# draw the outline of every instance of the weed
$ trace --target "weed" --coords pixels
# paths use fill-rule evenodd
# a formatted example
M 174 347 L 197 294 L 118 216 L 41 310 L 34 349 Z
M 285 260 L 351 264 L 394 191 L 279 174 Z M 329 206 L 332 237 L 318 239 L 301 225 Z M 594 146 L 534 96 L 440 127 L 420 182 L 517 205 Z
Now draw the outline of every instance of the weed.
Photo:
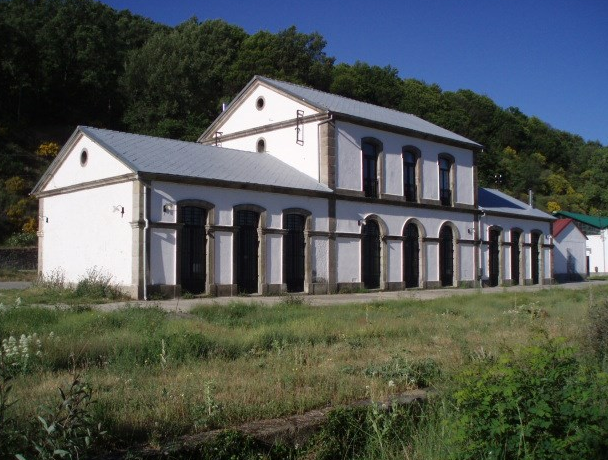
M 113 276 L 106 273 L 97 267 L 94 267 L 87 270 L 85 275 L 77 284 L 75 290 L 75 295 L 78 297 L 94 297 L 112 299 L 117 299 L 124 296 L 116 284 L 112 282 Z
M 595 356 L 602 365 L 605 370 L 608 370 L 608 300 L 604 299 L 591 305 L 588 312 L 589 319 L 586 334 L 586 342 L 591 349 Z
M 405 384 L 410 387 L 415 387 L 419 388 L 431 386 L 438 380 L 441 374 L 440 369 L 436 362 L 432 359 L 414 360 L 409 360 L 398 356 L 392 358 L 389 362 L 378 365 L 373 365 L 369 366 L 364 370 L 364 374 L 369 377 L 377 377 L 389 382 Z

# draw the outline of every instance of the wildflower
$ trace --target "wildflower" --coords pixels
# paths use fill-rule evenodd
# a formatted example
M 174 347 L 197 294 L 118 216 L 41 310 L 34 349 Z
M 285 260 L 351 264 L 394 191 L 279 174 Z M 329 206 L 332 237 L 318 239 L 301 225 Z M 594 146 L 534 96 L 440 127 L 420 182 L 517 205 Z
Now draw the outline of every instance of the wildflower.
M 388 385 L 389 387 L 393 387 L 395 386 L 395 382 L 393 380 L 389 380 Z

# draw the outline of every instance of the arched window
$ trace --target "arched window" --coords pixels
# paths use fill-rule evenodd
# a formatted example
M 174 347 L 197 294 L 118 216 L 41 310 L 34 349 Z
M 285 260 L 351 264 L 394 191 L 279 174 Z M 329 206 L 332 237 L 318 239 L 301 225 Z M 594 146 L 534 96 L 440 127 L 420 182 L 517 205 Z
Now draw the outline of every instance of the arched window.
M 441 230 L 439 237 L 439 259 L 440 281 L 442 286 L 453 286 L 454 264 L 454 250 L 453 233 L 452 229 L 449 225 L 445 225 Z
M 378 223 L 374 220 L 367 220 L 362 228 L 361 257 L 361 265 L 362 279 L 364 287 L 368 289 L 375 289 L 380 287 L 381 261 L 381 248 L 380 231 Z
M 511 233 L 511 281 L 513 285 L 518 285 L 520 282 L 521 250 L 521 238 L 522 232 L 518 230 L 512 230 Z
M 419 231 L 417 225 L 413 223 L 409 223 L 404 229 L 403 252 L 403 280 L 406 288 L 419 287 L 420 246 Z
M 417 202 L 417 174 L 419 157 L 419 153 L 411 147 L 404 147 L 402 155 L 403 159 L 403 178 L 404 196 L 407 202 Z
M 453 165 L 454 161 L 453 158 L 447 155 L 441 155 L 438 160 L 439 172 L 439 192 L 441 205 L 446 206 L 453 206 Z
M 283 279 L 288 292 L 304 292 L 305 270 L 305 232 L 306 216 L 298 213 L 288 213 L 283 216 L 283 228 L 287 231 L 283 237 Z
M 378 177 L 378 158 L 380 150 L 380 144 L 373 139 L 364 139 L 362 142 L 362 181 L 363 191 L 365 196 L 374 198 L 378 197 L 379 190 Z

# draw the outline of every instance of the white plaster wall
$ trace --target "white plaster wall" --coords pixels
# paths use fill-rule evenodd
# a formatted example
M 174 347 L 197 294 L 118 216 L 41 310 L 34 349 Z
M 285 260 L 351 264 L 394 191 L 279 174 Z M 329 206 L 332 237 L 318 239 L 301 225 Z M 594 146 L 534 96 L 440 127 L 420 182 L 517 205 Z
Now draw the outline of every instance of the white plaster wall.
M 590 273 L 604 273 L 608 272 L 608 243 L 605 238 L 608 238 L 608 234 L 606 230 L 604 230 L 601 235 L 587 235 L 587 252 L 590 258 Z
M 311 230 L 328 231 L 327 204 L 326 199 L 251 191 L 180 184 L 154 181 L 151 186 L 150 221 L 155 222 L 176 223 L 176 212 L 164 213 L 162 209 L 164 204 L 173 204 L 186 199 L 199 199 L 215 204 L 215 225 L 233 226 L 233 207 L 242 204 L 253 204 L 265 208 L 267 212 L 266 228 L 283 229 L 283 209 L 296 207 L 312 212 Z M 233 284 L 233 233 L 219 230 L 215 234 L 215 283 L 220 284 Z M 282 283 L 281 235 L 266 234 L 267 266 L 266 279 L 269 284 Z M 162 253 L 164 264 L 155 264 L 151 266 L 151 279 L 174 279 L 175 253 L 174 247 L 171 256 L 166 252 Z M 313 259 L 312 269 L 327 276 L 327 257 L 317 253 Z M 173 269 L 173 274 L 165 273 L 169 269 Z M 315 265 L 316 260 L 320 266 Z
M 164 284 L 171 285 L 175 284 L 176 261 L 175 256 L 176 230 L 172 229 L 162 229 L 154 228 L 150 230 L 150 240 L 149 244 L 150 250 L 150 284 Z
M 51 179 L 43 189 L 43 191 L 47 191 L 72 185 L 128 174 L 133 172 L 126 166 L 93 141 L 86 136 L 82 136 L 71 149 Z M 84 167 L 81 165 L 80 160 L 81 153 L 83 149 L 87 150 L 88 159 Z
M 586 276 L 586 250 L 587 240 L 574 224 L 570 223 L 554 240 L 555 247 L 554 252 L 554 270 L 555 274 L 568 274 L 568 258 L 571 257 L 574 264 L 574 272 L 582 276 Z
M 327 282 L 329 277 L 329 245 L 327 237 L 312 237 L 311 242 L 312 246 L 311 250 L 312 260 L 312 282 Z
M 214 233 L 215 249 L 215 282 L 218 284 L 233 284 L 233 258 L 232 254 L 233 244 L 233 236 L 232 232 L 227 232 L 217 231 Z
M 426 249 L 420 256 L 424 255 L 426 258 L 427 264 L 426 262 L 427 270 L 426 277 L 427 281 L 434 281 L 436 282 L 440 280 L 439 273 L 439 242 L 428 242 L 424 245 Z
M 387 241 L 387 255 L 388 259 L 387 263 L 388 271 L 388 282 L 401 282 L 403 279 L 402 267 L 403 253 L 402 242 L 398 241 Z
M 248 129 L 262 126 L 283 121 L 295 119 L 297 110 L 304 110 L 304 116 L 316 114 L 318 111 L 304 104 L 279 93 L 273 89 L 259 84 L 239 105 L 222 124 L 218 126 L 217 130 L 223 132 L 224 135 Z M 256 103 L 258 97 L 263 97 L 265 101 L 264 109 L 257 110 Z
M 360 239 L 340 237 L 341 238 L 336 238 L 337 254 L 337 265 L 338 269 L 337 280 L 338 283 L 346 283 L 359 282 L 361 281 L 360 272 Z
M 451 154 L 455 159 L 456 197 L 457 203 L 474 205 L 474 194 L 473 151 L 412 137 L 338 121 L 336 125 L 337 153 L 336 178 L 338 188 L 358 191 L 362 190 L 361 155 L 361 139 L 365 137 L 374 137 L 383 143 L 384 165 L 384 181 L 381 192 L 396 195 L 403 195 L 402 146 L 413 146 L 421 150 L 422 172 L 422 198 L 439 200 L 438 167 L 438 155 L 442 153 Z
M 304 143 L 301 145 L 296 142 L 296 131 L 294 126 L 262 133 L 222 142 L 222 147 L 257 152 L 257 143 L 260 138 L 264 138 L 266 145 L 266 153 L 275 157 L 315 179 L 319 181 L 318 128 L 318 122 L 311 122 L 303 125 Z
M 43 234 L 42 247 L 42 271 L 47 274 L 54 270 L 63 270 L 67 281 L 75 282 L 84 277 L 88 269 L 96 268 L 113 276 L 113 282 L 126 286 L 133 285 L 132 274 L 132 204 L 133 182 L 127 182 L 43 198 L 44 213 L 49 222 L 41 221 L 40 230 Z M 124 216 L 120 211 L 119 206 L 124 208 Z
M 281 284 L 283 276 L 282 271 L 282 242 L 283 240 L 282 235 L 278 234 L 265 234 L 266 242 L 266 251 L 267 277 L 266 282 L 269 284 Z

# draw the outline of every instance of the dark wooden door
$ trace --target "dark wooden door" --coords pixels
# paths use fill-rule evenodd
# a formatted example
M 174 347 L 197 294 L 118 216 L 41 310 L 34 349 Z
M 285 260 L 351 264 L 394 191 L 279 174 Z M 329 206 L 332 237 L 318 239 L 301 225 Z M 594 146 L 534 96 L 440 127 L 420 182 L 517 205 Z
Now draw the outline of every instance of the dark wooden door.
M 284 280 L 288 292 L 300 292 L 304 291 L 305 266 L 305 239 L 304 235 L 305 217 L 298 214 L 287 214 L 284 223 L 284 229 L 288 231 L 283 238 L 283 272 Z
M 489 282 L 490 286 L 498 286 L 499 282 L 499 274 L 500 270 L 499 266 L 500 260 L 499 253 L 500 255 L 500 248 L 499 244 L 500 232 L 499 230 L 489 230 Z
M 258 249 L 259 245 L 258 230 L 259 214 L 253 211 L 244 210 L 236 212 L 236 222 L 237 230 L 235 240 L 236 278 L 237 289 L 239 293 L 258 293 Z
M 362 275 L 364 287 L 368 289 L 375 289 L 380 287 L 380 268 L 381 258 L 380 233 L 378 224 L 374 221 L 369 220 L 363 227 L 362 234 Z
M 521 256 L 520 245 L 521 233 L 513 231 L 511 235 L 511 279 L 513 285 L 519 285 L 520 273 Z
M 419 255 L 420 251 L 418 227 L 414 224 L 408 224 L 404 232 L 403 261 L 403 274 L 405 286 L 406 288 L 419 287 Z
M 439 251 L 440 261 L 439 259 L 440 281 L 442 286 L 453 286 L 453 267 L 454 263 L 453 244 L 453 234 L 452 229 L 448 226 L 444 226 L 440 233 Z
M 539 249 L 539 241 L 540 237 L 539 234 L 533 233 L 531 236 L 531 268 L 532 284 L 539 284 L 539 258 L 540 254 Z
M 181 210 L 181 223 L 183 224 L 180 243 L 181 248 L 180 253 L 181 261 L 180 265 L 181 275 L 181 290 L 196 294 L 201 293 L 205 291 L 206 276 L 206 237 L 205 226 L 207 214 L 205 209 L 191 206 L 184 206 Z

